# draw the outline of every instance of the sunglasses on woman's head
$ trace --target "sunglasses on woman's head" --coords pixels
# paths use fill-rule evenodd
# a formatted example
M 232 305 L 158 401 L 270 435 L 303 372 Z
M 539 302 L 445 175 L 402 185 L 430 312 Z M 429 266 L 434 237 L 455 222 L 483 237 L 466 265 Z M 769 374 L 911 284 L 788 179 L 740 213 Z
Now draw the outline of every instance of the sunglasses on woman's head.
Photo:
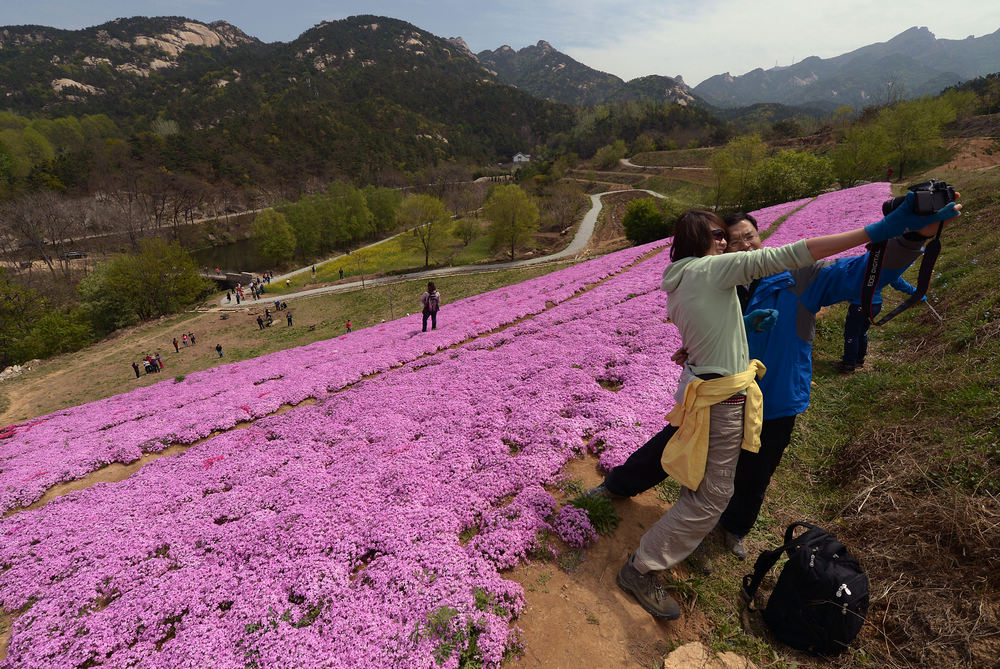
M 724 231 L 720 229 L 716 228 L 710 231 L 712 238 L 719 241 L 725 240 L 726 236 Z

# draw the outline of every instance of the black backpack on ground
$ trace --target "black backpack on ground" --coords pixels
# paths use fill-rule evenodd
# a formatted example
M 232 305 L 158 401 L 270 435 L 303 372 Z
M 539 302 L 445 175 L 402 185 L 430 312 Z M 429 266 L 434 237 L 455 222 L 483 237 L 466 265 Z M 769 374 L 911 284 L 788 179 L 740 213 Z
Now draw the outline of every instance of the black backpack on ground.
M 809 523 L 797 522 L 787 527 L 784 545 L 761 554 L 754 566 L 754 573 L 746 575 L 743 580 L 742 594 L 749 609 L 753 610 L 753 598 L 765 575 L 775 564 L 783 551 L 789 555 L 762 613 L 762 617 L 778 639 L 792 647 L 816 655 L 835 654 L 843 651 L 858 634 L 864 622 L 869 606 L 868 579 L 855 558 L 850 555 L 845 545 L 824 530 Z M 795 539 L 792 533 L 799 527 L 807 530 Z

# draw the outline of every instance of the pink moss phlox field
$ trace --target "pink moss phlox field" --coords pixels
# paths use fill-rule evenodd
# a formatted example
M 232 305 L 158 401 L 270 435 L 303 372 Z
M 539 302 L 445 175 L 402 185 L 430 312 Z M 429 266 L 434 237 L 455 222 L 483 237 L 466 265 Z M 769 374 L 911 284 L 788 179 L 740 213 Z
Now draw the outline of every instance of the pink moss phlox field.
M 794 210 L 811 201 L 814 198 L 805 198 L 789 202 L 779 204 L 753 211 L 748 213 L 753 215 L 758 224 L 758 230 L 762 232 L 768 229 L 776 220 Z
M 151 462 L 124 481 L 94 485 L 0 520 L 0 608 L 14 614 L 4 669 L 39 667 L 458 667 L 460 651 L 472 647 L 484 667 L 498 667 L 517 641 L 510 624 L 524 606 L 523 591 L 501 571 L 532 557 L 542 532 L 552 532 L 574 547 L 592 541 L 592 528 L 571 506 L 559 510 L 551 491 L 569 460 L 591 451 L 606 470 L 622 462 L 663 426 L 680 370 L 669 358 L 682 342 L 666 314 L 666 295 L 658 289 L 667 258 L 663 252 L 630 268 L 649 247 L 632 249 L 443 307 L 438 332 L 419 334 L 420 314 L 322 342 L 214 369 L 4 428 L 0 448 L 0 491 L 5 510 L 28 504 L 55 481 L 75 479 L 108 462 L 127 462 L 172 443 L 195 444 L 180 454 Z M 875 220 L 887 188 L 878 184 L 820 197 L 781 224 L 768 244 L 858 227 Z M 309 398 L 319 401 L 270 416 L 278 407 Z M 246 429 L 212 434 L 244 422 Z
M 853 230 L 882 219 L 881 204 L 892 196 L 888 183 L 880 182 L 823 194 L 787 218 L 764 242 L 764 246 L 779 246 L 792 243 L 801 239 Z M 831 257 L 836 258 L 863 254 L 866 249 L 861 246 Z
M 567 461 L 582 454 L 587 441 L 605 443 L 600 458 L 613 466 L 662 427 L 679 370 L 668 358 L 680 344 L 675 328 L 666 321 L 666 296 L 657 288 L 667 259 L 662 253 L 572 298 L 498 332 L 412 359 L 305 406 L 255 420 L 248 427 L 203 440 L 177 456 L 155 460 L 124 481 L 94 486 L 0 520 L 0 608 L 16 612 L 5 667 L 71 666 L 230 667 L 263 666 L 344 667 L 458 666 L 458 651 L 474 636 L 482 664 L 495 668 L 515 642 L 510 622 L 523 606 L 521 586 L 503 579 L 500 570 L 527 558 L 541 531 L 563 531 L 570 542 L 586 540 L 585 527 L 555 512 L 555 500 L 543 486 L 555 483 Z M 263 384 L 280 397 L 285 379 L 311 375 L 308 356 L 255 371 L 257 361 L 239 362 L 237 374 L 223 373 L 210 398 L 223 397 L 231 377 L 245 378 L 251 387 L 226 408 L 238 414 L 244 402 L 254 411 Z M 529 282 L 503 290 L 507 311 L 539 290 Z M 464 318 L 488 321 L 491 312 L 482 299 Z M 101 404 L 105 415 L 124 409 Z M 165 394 L 185 384 L 161 385 Z
M 179 383 L 169 380 L 113 397 L 64 410 L 3 429 L 6 436 L 0 443 L 0 512 L 32 504 L 53 484 L 76 480 L 108 464 L 133 462 L 146 453 L 160 452 L 169 444 L 188 444 L 276 411 L 283 405 L 293 405 L 343 388 L 367 376 L 385 371 L 545 310 L 547 305 L 563 303 L 588 285 L 614 274 L 664 242 L 659 242 L 620 251 L 521 283 L 443 305 L 438 331 L 420 334 L 420 313 L 336 338 L 191 374 Z

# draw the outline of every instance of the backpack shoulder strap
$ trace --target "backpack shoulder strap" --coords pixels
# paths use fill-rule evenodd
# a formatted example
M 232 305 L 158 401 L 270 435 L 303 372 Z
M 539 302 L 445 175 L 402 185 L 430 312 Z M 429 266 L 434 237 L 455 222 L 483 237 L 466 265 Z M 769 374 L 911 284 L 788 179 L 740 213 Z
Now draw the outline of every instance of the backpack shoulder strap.
M 759 556 L 754 565 L 754 572 L 744 576 L 741 590 L 741 594 L 749 610 L 755 610 L 753 606 L 753 599 L 763 579 L 780 557 L 783 551 L 792 548 L 795 544 L 793 537 L 794 530 L 799 527 L 803 527 L 807 529 L 819 529 L 814 525 L 804 522 L 796 522 L 788 526 L 785 533 L 785 543 L 777 548 L 764 552 Z

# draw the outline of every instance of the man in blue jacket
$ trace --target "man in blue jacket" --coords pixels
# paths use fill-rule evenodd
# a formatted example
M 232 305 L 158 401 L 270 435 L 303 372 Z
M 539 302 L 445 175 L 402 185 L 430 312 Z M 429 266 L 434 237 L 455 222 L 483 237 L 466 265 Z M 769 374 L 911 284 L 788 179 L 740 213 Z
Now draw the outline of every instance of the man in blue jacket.
M 734 495 L 719 521 L 727 547 L 741 559 L 747 555 L 743 540 L 756 521 L 768 485 L 790 440 L 796 416 L 805 410 L 809 405 L 812 370 L 811 355 L 816 315 L 822 307 L 859 298 L 868 257 L 862 256 L 822 261 L 796 271 L 784 271 L 737 288 L 745 318 L 750 357 L 762 360 L 768 372 L 757 382 L 765 398 L 760 452 L 741 451 L 734 480 Z M 667 478 L 660 464 L 663 448 L 676 428 L 668 426 L 607 475 L 604 482 L 586 493 L 633 497 Z M 918 233 L 907 233 L 888 242 L 879 288 L 895 281 L 920 255 L 930 227 Z M 750 251 L 761 247 L 756 221 L 751 215 L 740 212 L 726 217 L 729 243 L 727 252 Z M 756 321 L 773 319 L 778 316 L 769 330 L 762 330 Z M 678 361 L 683 364 L 683 350 Z

